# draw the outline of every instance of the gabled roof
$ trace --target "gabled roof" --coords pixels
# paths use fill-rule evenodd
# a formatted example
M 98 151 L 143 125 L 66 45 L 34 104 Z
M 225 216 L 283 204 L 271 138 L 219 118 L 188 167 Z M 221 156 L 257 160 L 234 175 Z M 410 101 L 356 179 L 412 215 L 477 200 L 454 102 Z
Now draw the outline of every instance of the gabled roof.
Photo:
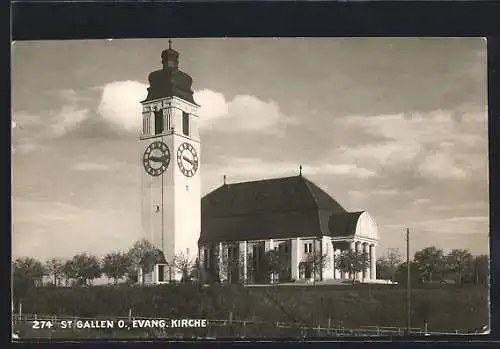
M 358 219 L 360 212 L 357 216 L 346 211 L 341 205 L 315 184 L 302 176 L 288 177 L 231 184 L 225 184 L 206 195 L 202 199 L 202 230 L 199 242 L 238 241 L 264 239 L 279 239 L 323 234 L 327 235 L 346 236 L 347 231 L 354 233 L 356 225 L 352 226 L 352 219 Z M 331 219 L 332 215 L 341 218 L 338 224 L 334 224 Z

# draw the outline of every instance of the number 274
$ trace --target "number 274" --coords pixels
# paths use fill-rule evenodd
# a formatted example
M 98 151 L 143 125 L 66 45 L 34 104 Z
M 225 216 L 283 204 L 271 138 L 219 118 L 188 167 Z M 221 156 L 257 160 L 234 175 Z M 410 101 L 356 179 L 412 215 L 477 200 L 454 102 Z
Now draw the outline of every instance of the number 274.
M 53 327 L 53 325 L 51 321 L 35 321 L 37 320 L 33 321 L 33 325 L 32 328 L 35 329 L 42 329 L 49 328 L 49 329 Z

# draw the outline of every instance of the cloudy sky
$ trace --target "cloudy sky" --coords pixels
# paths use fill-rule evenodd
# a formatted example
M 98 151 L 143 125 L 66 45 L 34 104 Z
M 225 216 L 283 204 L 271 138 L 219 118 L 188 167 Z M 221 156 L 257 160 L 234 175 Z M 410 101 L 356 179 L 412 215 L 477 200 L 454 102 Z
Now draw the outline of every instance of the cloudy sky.
M 404 228 L 412 229 L 412 251 L 434 244 L 447 252 L 452 248 L 467 248 L 476 254 L 488 252 L 488 189 L 486 63 L 486 42 L 478 38 L 434 39 L 383 38 L 329 39 L 270 39 L 174 39 L 174 46 L 180 53 L 180 68 L 193 77 L 196 101 L 202 105 L 202 176 L 203 194 L 222 184 L 223 174 L 232 182 L 296 175 L 302 163 L 304 175 L 324 189 L 348 210 L 368 210 L 379 226 L 381 254 L 388 248 L 404 248 Z M 166 40 L 114 40 L 14 42 L 13 47 L 12 70 L 13 256 L 54 257 L 66 258 L 82 251 L 100 255 L 116 250 L 124 250 L 141 237 L 140 214 L 140 171 L 137 142 L 141 111 L 140 100 L 145 97 L 148 73 L 161 67 L 160 53 L 168 44 Z

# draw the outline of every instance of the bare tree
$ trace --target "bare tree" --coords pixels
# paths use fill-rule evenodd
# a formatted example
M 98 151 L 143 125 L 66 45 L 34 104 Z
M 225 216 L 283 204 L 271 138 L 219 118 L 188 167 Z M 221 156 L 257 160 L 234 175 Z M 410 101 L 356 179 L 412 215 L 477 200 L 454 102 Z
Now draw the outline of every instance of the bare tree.
M 389 276 L 391 281 L 394 282 L 396 272 L 399 266 L 402 262 L 402 256 L 400 252 L 397 248 L 389 248 L 385 256 L 382 257 L 377 261 L 381 272 L 387 272 L 388 276 Z
M 321 276 L 323 271 L 327 266 L 330 260 L 327 254 L 311 253 L 309 254 L 308 254 L 306 258 L 306 262 L 311 266 L 311 271 L 313 275 L 313 281 L 316 282 L 316 279 L 319 274 Z
M 340 271 L 348 273 L 352 276 L 352 281 L 354 285 L 356 278 L 355 280 L 356 273 L 360 272 L 367 269 L 370 265 L 370 261 L 369 257 L 367 253 L 363 251 L 355 251 L 348 249 L 341 252 L 337 259 L 337 266 Z
M 174 257 L 173 264 L 175 269 L 182 274 L 182 277 L 181 282 L 186 282 L 190 280 L 195 264 L 195 262 L 188 256 L 182 253 L 180 253 L 175 256 Z
M 265 256 L 265 271 L 270 280 L 273 285 L 276 281 L 277 277 L 283 269 L 283 264 L 282 259 L 278 250 L 274 249 L 266 251 Z
M 231 283 L 236 282 L 235 277 L 240 269 L 240 266 L 243 261 L 239 252 L 239 247 L 235 244 L 230 244 L 228 245 L 222 245 L 222 251 L 219 249 L 216 250 L 215 257 L 217 261 L 217 275 L 220 282 L 224 282 Z
M 58 286 L 60 282 L 60 278 L 64 275 L 63 270 L 64 262 L 60 259 L 56 258 L 52 258 L 48 260 L 47 260 L 45 264 L 45 268 L 48 274 L 52 276 L 53 280 L 54 286 Z

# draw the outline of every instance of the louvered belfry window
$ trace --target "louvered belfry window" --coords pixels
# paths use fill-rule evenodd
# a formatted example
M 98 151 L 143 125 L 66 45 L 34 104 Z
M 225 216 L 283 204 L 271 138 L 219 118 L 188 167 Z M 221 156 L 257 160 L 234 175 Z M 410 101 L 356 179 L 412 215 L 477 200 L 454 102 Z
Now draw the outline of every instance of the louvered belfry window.
M 182 130 L 184 135 L 189 136 L 189 115 L 187 112 L 183 112 L 182 119 Z
M 168 131 L 172 129 L 172 108 L 169 107 L 165 109 L 165 121 L 166 127 L 164 128 Z
M 163 120 L 163 111 L 161 110 L 157 111 L 154 111 L 155 119 L 155 135 L 162 134 L 164 129 Z

